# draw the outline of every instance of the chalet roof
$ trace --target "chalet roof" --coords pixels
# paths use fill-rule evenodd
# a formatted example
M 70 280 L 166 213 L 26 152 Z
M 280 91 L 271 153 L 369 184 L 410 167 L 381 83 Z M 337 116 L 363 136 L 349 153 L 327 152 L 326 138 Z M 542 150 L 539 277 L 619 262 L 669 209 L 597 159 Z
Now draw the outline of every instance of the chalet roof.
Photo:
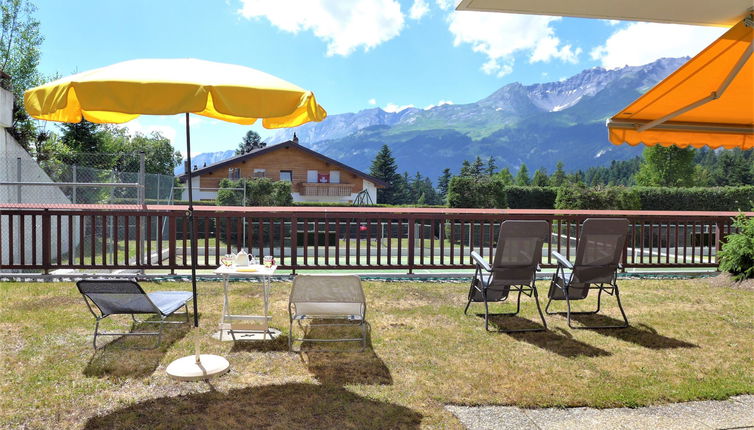
M 320 159 L 329 164 L 334 165 L 374 183 L 378 187 L 388 187 L 387 183 L 377 178 L 360 171 L 303 146 L 289 140 L 278 144 L 255 149 L 247 153 L 241 154 L 192 171 L 192 176 L 200 176 L 214 171 L 218 169 L 235 163 L 252 159 L 258 156 L 282 149 L 290 148 L 292 147 L 310 155 Z M 177 177 L 184 182 L 188 174 L 184 173 Z

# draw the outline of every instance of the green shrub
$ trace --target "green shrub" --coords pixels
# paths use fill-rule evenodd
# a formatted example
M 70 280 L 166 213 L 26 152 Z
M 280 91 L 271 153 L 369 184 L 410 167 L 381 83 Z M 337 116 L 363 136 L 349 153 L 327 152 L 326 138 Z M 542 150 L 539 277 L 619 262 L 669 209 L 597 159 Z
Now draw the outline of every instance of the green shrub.
M 273 181 L 268 178 L 241 179 L 236 181 L 226 179 L 221 180 L 216 202 L 220 206 L 289 206 L 293 204 L 291 192 L 291 183 L 286 181 Z M 245 188 L 245 194 L 243 190 L 234 190 L 230 188 Z
M 635 187 L 640 197 L 642 210 L 661 210 L 684 211 L 692 210 L 705 211 L 733 211 L 746 210 L 754 205 L 754 186 L 739 186 L 737 187 L 703 187 L 681 188 L 649 187 Z
M 575 186 L 569 187 L 561 187 L 558 191 L 555 203 L 555 209 L 574 209 L 597 210 L 637 210 L 641 208 L 641 203 L 639 195 L 635 189 L 621 186 L 613 187 L 604 187 L 600 186 L 590 188 Z
M 507 207 L 513 209 L 553 209 L 555 204 L 558 188 L 554 187 L 516 186 L 505 186 L 504 192 L 507 203 Z
M 754 218 L 748 217 L 742 213 L 737 216 L 734 220 L 733 226 L 738 229 L 738 233 L 728 235 L 719 254 L 719 270 L 728 272 L 732 274 L 734 279 L 740 281 L 749 278 L 754 278 Z
M 508 205 L 505 199 L 504 186 L 502 181 L 495 177 L 489 178 L 487 177 L 479 179 L 473 177 L 463 176 L 455 176 L 450 181 L 448 187 L 448 203 L 450 207 L 457 208 L 504 208 Z

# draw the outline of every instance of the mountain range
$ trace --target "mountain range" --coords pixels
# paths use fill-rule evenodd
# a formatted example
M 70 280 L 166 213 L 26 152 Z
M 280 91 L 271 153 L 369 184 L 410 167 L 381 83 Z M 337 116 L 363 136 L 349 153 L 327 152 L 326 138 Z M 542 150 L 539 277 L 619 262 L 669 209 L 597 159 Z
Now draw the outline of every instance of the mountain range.
M 590 68 L 561 81 L 526 85 L 512 83 L 504 86 L 487 97 L 469 104 L 445 104 L 427 109 L 407 108 L 398 112 L 387 112 L 378 107 L 357 112 L 331 115 L 319 123 L 309 123 L 293 129 L 282 130 L 266 140 L 271 144 L 288 140 L 296 133 L 301 144 L 360 170 L 367 171 L 376 153 L 384 143 L 390 146 L 400 171 L 417 172 L 434 179 L 447 167 L 457 174 L 462 162 L 479 156 L 486 160 L 491 155 L 499 168 L 506 167 L 514 172 L 524 162 L 532 173 L 537 168 L 545 168 L 551 172 L 558 161 L 562 161 L 567 171 L 607 165 L 612 161 L 630 159 L 641 153 L 642 147 L 614 146 L 608 141 L 605 120 L 617 112 L 686 62 L 688 58 L 664 58 L 642 66 L 628 66 L 616 69 Z M 194 165 L 210 164 L 233 155 L 231 151 L 199 154 L 195 158 Z

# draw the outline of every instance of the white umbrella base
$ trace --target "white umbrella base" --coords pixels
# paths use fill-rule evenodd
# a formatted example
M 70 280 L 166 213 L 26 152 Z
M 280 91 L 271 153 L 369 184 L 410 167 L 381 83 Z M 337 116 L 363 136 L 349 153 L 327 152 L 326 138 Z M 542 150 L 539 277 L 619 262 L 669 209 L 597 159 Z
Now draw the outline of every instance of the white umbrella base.
M 187 356 L 176 360 L 169 364 L 166 371 L 169 376 L 175 379 L 185 381 L 193 381 L 209 379 L 213 377 L 221 375 L 228 372 L 230 366 L 228 361 L 221 356 L 205 354 L 200 354 L 200 362 L 196 362 L 196 355 Z

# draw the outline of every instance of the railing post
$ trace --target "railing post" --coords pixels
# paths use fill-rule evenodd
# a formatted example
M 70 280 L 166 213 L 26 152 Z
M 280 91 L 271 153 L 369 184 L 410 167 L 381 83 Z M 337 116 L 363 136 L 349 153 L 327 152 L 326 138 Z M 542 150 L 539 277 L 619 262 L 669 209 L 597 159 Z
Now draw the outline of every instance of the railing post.
M 290 223 L 291 221 L 291 236 L 290 263 L 292 274 L 295 274 L 297 266 L 297 221 L 297 217 L 292 217 Z
M 414 250 L 415 244 L 415 218 L 411 217 L 408 217 L 408 273 L 412 275 L 415 264 L 415 254 Z
M 45 209 L 42 218 L 42 266 L 44 274 L 48 274 L 51 267 L 51 249 L 53 241 L 51 239 L 51 217 L 47 209 Z
M 176 232 L 177 228 L 176 223 L 176 212 L 170 211 L 168 215 L 168 247 L 169 259 L 168 257 L 170 272 L 171 274 L 175 274 L 176 262 Z
M 719 252 L 722 248 L 723 234 L 723 224 L 719 219 L 716 223 L 715 242 L 715 251 L 716 249 L 715 257 L 715 261 L 719 266 Z

